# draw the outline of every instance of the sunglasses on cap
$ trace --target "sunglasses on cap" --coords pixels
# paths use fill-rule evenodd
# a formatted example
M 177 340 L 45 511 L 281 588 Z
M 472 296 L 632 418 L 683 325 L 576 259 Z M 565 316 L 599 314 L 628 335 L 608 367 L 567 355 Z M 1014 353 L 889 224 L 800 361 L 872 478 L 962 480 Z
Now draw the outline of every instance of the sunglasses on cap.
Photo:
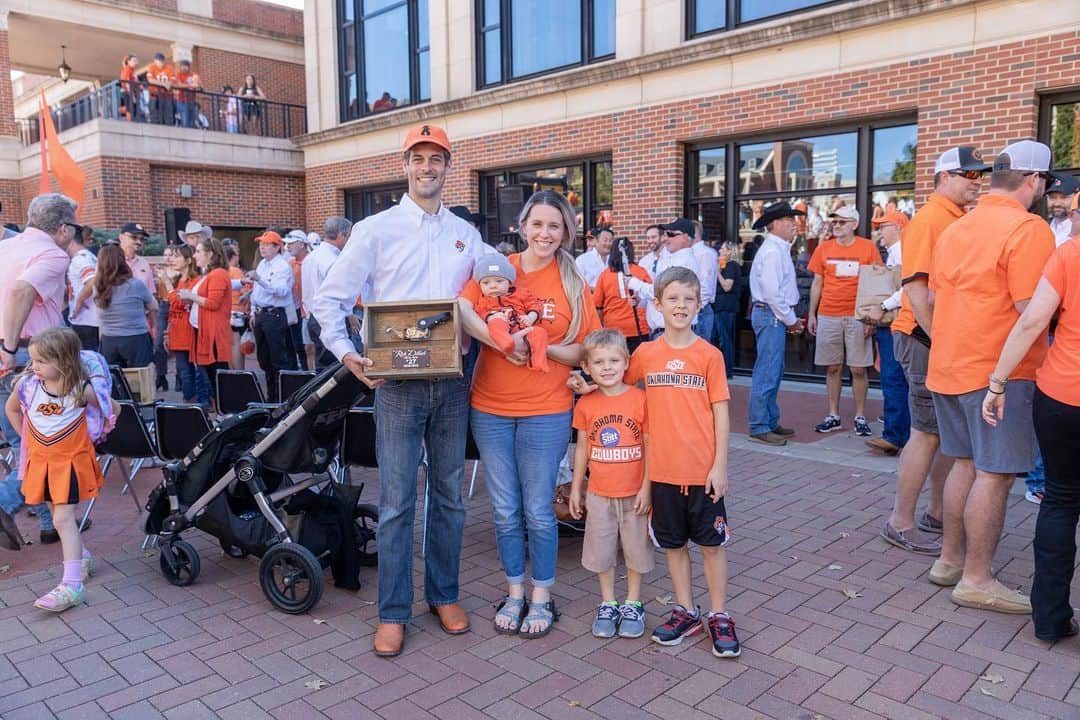
M 1054 176 L 1050 173 L 1045 171 L 1032 171 L 1023 173 L 1024 176 L 1036 175 L 1042 179 L 1047 183 L 1051 183 L 1055 180 Z
M 966 170 L 959 169 L 955 170 L 950 170 L 947 172 L 951 175 L 962 177 L 968 180 L 974 181 L 975 180 L 981 179 L 984 173 L 978 170 Z

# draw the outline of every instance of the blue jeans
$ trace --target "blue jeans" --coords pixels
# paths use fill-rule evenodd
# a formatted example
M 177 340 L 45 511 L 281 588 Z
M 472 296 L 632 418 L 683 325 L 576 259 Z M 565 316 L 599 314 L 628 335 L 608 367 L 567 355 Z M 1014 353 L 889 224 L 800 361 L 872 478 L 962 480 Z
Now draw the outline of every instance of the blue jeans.
M 426 445 L 428 465 L 425 481 L 429 491 L 428 533 L 425 559 L 425 598 L 428 603 L 437 606 L 458 602 L 460 561 L 465 512 L 462 496 L 468 411 L 468 384 L 462 379 L 435 380 L 389 381 L 376 390 L 376 450 L 379 467 L 379 529 L 377 538 L 378 566 L 379 620 L 384 623 L 405 624 L 410 621 L 413 598 L 413 558 L 415 513 L 417 496 L 417 472 Z
M 756 337 L 756 357 L 753 370 L 749 403 L 749 431 L 752 436 L 769 432 L 778 426 L 780 421 L 780 412 L 777 402 L 777 397 L 785 366 L 786 336 L 786 329 L 769 308 L 752 307 L 751 322 Z
M 486 481 L 492 504 L 497 544 L 507 583 L 522 584 L 526 578 L 526 548 L 525 529 L 528 528 L 528 555 L 531 563 L 532 579 L 534 587 L 549 587 L 554 584 L 558 546 L 558 532 L 553 503 L 559 464 L 569 445 L 571 412 L 525 417 L 503 417 L 472 409 L 473 432 L 484 468 Z
M 181 126 L 189 128 L 196 128 L 196 123 L 198 106 L 195 102 L 183 101 L 178 101 L 176 105 L 180 120 Z
M 903 447 L 909 439 L 911 426 L 908 401 L 908 386 L 902 368 L 894 357 L 892 334 L 889 327 L 878 327 L 875 332 L 878 345 L 880 362 L 880 382 L 883 398 L 884 427 L 882 437 L 897 447 Z
M 731 378 L 736 359 L 735 352 L 736 312 L 732 311 L 714 311 L 714 319 L 715 331 L 719 347 L 723 353 L 727 375 Z
M 174 351 L 172 354 L 175 362 L 178 375 L 180 380 L 183 398 L 185 402 L 197 401 L 200 405 L 209 406 L 211 390 L 207 376 L 203 368 L 196 365 L 191 361 L 189 351 Z
M 19 374 L 11 373 L 0 379 L 0 430 L 14 452 L 12 470 L 0 482 L 0 508 L 13 515 L 26 504 L 21 491 L 21 482 L 19 478 L 19 451 L 21 444 L 21 438 L 18 430 L 11 425 L 6 413 L 2 411 L 12 393 Z M 54 527 L 51 513 L 47 505 L 43 503 L 34 507 L 42 530 L 52 530 Z M 30 361 L 27 349 L 21 348 L 17 351 L 15 361 L 17 366 L 24 366 Z
M 714 312 L 712 306 L 707 304 L 702 306 L 699 311 L 696 322 L 693 327 L 694 333 L 708 342 L 712 344 L 715 323 L 714 318 Z

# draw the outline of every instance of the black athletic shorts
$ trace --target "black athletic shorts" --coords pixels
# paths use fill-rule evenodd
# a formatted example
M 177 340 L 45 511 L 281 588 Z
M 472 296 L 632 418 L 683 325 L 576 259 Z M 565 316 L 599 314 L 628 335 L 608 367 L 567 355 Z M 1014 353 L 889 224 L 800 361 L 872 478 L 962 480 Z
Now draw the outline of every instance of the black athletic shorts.
M 682 486 L 653 482 L 652 487 L 652 513 L 650 523 L 650 531 L 657 546 L 663 549 L 677 549 L 686 545 L 689 539 L 699 546 L 725 546 L 730 538 L 727 515 L 723 497 L 714 503 L 706 493 L 704 486 L 689 486 L 684 495 Z

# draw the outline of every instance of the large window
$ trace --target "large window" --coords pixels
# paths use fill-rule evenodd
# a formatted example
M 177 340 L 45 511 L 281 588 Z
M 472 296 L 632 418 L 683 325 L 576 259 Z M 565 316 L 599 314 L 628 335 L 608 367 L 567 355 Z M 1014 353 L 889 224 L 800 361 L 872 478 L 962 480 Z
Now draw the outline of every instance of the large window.
M 481 177 L 481 212 L 484 216 L 484 237 L 487 242 L 494 245 L 504 240 L 517 245 L 517 219 L 523 204 L 534 191 L 553 190 L 565 195 L 574 209 L 576 216 L 575 253 L 584 250 L 584 232 L 598 225 L 612 225 L 612 167 L 610 158 L 597 158 L 550 166 L 521 168 L 486 174 Z
M 687 0 L 687 36 L 692 37 L 731 29 L 739 25 L 770 18 L 838 1 L 839 0 Z
M 1080 90 L 1076 92 L 1047 96 L 1042 99 L 1039 122 L 1039 139 L 1051 148 L 1052 156 L 1052 169 L 1069 173 L 1080 178 Z
M 752 259 L 760 232 L 751 228 L 768 204 L 782 199 L 808 214 L 798 219 L 798 230 L 792 249 L 801 296 L 796 312 L 801 316 L 807 312 L 812 274 L 805 268 L 819 241 L 827 237 L 826 218 L 833 209 L 845 205 L 858 207 L 861 217 L 859 234 L 870 238 L 870 219 L 893 208 L 912 214 L 917 128 L 913 123 L 890 121 L 786 137 L 760 138 L 696 146 L 687 151 L 687 216 L 702 222 L 712 242 L 733 241 L 739 246 L 735 257 L 744 261 L 744 268 Z M 813 373 L 811 340 L 802 337 L 789 339 L 788 369 L 795 373 Z M 741 319 L 737 341 L 737 367 L 750 368 L 754 359 L 752 333 Z M 748 286 L 744 286 L 743 303 L 749 303 Z
M 479 87 L 493 86 L 555 70 L 605 59 L 614 56 L 615 0 L 548 0 L 542 3 L 531 0 L 476 0 L 478 61 L 477 70 Z
M 410 105 L 430 99 L 430 65 L 428 0 L 339 0 L 339 19 L 340 117 L 345 121 Z
M 407 191 L 407 184 L 403 183 L 373 188 L 364 188 L 345 191 L 345 215 L 349 220 L 356 222 L 396 205 Z

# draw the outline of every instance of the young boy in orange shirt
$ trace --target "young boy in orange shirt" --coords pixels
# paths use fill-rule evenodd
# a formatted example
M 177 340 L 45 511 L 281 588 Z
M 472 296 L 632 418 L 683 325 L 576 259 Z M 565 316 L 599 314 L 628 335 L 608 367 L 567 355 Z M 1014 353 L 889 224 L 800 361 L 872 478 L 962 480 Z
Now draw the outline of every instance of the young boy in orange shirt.
M 580 520 L 583 508 L 587 511 L 581 566 L 598 575 L 602 598 L 591 630 L 594 637 L 641 637 L 645 630 L 645 612 L 640 596 L 643 575 L 654 569 L 655 559 L 648 533 L 648 514 L 651 503 L 650 483 L 645 477 L 646 400 L 644 391 L 624 383 L 623 377 L 629 363 L 626 339 L 619 330 L 609 328 L 593 332 L 585 338 L 583 367 L 591 376 L 599 391 L 582 397 L 575 406 L 572 425 L 579 431 L 569 505 L 571 516 Z M 620 606 L 615 597 L 615 569 L 620 540 L 627 568 L 627 600 Z M 587 467 L 590 475 L 587 491 L 583 487 Z
M 655 303 L 665 320 L 665 332 L 657 340 L 641 345 L 631 358 L 626 383 L 644 382 L 650 429 L 646 436 L 648 454 L 646 479 L 652 486 L 651 533 L 656 544 L 664 549 L 677 603 L 669 619 L 654 630 L 651 640 L 661 645 L 676 645 L 707 627 L 715 657 L 737 657 L 741 652 L 734 623 L 726 612 L 727 561 L 724 547 L 730 538 L 724 498 L 727 490 L 727 461 L 729 434 L 728 389 L 722 352 L 695 334 L 690 326 L 700 307 L 700 284 L 694 271 L 676 266 L 661 273 L 655 283 Z M 701 550 L 711 609 L 704 617 L 694 602 L 688 541 L 693 541 Z

